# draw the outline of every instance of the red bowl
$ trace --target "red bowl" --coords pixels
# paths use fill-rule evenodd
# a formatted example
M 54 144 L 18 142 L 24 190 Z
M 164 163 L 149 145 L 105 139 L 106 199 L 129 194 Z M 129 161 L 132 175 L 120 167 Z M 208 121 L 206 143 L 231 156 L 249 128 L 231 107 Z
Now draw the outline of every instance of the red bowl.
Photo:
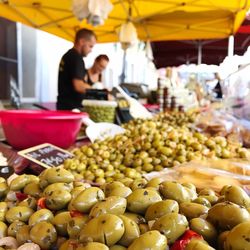
M 0 116 L 2 124 L 3 129 L 7 140 L 10 145 L 17 149 L 23 149 L 38 145 L 44 143 L 50 143 L 63 148 L 69 148 L 75 141 L 78 133 L 80 129 L 82 123 L 81 119 L 89 115 L 86 113 L 77 113 L 69 111 L 55 111 L 33 110 L 4 110 L 0 112 Z

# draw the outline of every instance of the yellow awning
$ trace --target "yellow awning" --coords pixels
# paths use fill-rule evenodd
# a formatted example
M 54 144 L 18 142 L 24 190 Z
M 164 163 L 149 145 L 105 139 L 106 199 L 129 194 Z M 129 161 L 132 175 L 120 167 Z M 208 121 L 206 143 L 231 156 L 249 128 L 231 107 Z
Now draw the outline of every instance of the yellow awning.
M 224 38 L 235 33 L 245 18 L 246 11 L 250 8 L 250 0 L 129 0 L 111 0 L 114 7 L 108 18 L 103 26 L 93 27 L 88 24 L 84 21 L 80 22 L 74 16 L 71 10 L 72 0 L 0 0 L 0 16 L 29 25 L 35 28 L 43 30 L 69 40 L 73 40 L 75 32 L 79 27 L 86 27 L 95 30 L 99 42 L 111 42 L 118 41 L 118 35 L 120 26 L 127 20 L 128 16 L 129 3 L 131 4 L 132 10 L 132 21 L 136 26 L 140 40 L 162 41 L 167 40 L 204 39 Z

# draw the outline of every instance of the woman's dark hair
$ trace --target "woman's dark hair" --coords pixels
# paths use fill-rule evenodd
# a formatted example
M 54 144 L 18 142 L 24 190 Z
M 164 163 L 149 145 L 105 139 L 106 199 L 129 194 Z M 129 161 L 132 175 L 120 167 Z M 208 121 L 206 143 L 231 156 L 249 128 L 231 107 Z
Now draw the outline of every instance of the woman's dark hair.
M 102 55 L 97 56 L 95 60 L 96 62 L 100 62 L 102 60 L 108 61 L 109 63 L 109 57 L 106 55 L 104 54 L 100 54 Z

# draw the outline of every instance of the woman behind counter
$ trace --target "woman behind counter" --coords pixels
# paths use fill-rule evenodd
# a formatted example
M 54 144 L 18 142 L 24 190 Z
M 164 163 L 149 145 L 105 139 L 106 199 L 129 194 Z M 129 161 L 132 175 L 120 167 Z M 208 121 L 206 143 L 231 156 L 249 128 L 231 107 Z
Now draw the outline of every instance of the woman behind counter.
M 92 88 L 99 89 L 103 89 L 104 87 L 101 77 L 102 77 L 102 73 L 106 68 L 109 62 L 109 59 L 107 55 L 102 54 L 97 57 L 96 58 L 92 67 L 87 70 L 87 73 L 84 79 L 88 84 L 92 86 Z

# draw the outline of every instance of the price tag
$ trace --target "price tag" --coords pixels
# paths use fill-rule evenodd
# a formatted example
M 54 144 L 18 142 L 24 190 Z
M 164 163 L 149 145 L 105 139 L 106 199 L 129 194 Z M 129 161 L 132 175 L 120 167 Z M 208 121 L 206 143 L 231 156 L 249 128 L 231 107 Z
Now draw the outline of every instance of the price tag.
M 51 144 L 47 143 L 40 145 L 23 150 L 18 152 L 18 154 L 46 168 L 55 167 L 62 165 L 65 160 L 73 157 L 73 154 L 69 152 Z

